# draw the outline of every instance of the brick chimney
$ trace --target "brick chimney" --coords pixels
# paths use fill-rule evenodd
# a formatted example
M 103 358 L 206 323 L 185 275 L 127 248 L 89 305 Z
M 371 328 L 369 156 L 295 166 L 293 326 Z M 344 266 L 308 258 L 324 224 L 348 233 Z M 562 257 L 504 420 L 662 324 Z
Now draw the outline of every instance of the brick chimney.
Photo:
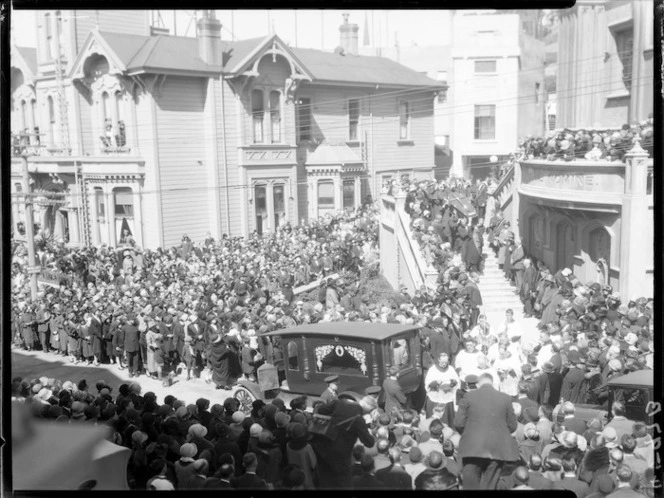
M 221 66 L 222 62 L 221 43 L 221 22 L 215 18 L 214 10 L 203 10 L 201 18 L 197 22 L 197 33 L 199 49 L 199 55 L 203 61 L 210 65 L 214 65 Z
M 348 24 L 349 13 L 343 13 L 344 23 L 339 27 L 340 35 L 340 45 L 345 54 L 354 55 L 358 55 L 358 34 L 359 28 L 357 24 Z

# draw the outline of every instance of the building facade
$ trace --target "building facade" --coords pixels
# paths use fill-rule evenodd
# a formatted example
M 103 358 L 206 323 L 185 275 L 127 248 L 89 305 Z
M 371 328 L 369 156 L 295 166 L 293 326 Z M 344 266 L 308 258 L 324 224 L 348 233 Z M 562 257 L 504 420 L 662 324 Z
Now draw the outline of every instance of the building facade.
M 580 0 L 571 8 L 561 12 L 560 16 L 557 91 L 557 119 L 560 127 L 597 129 L 606 128 L 619 128 L 624 124 L 631 124 L 645 120 L 653 113 L 654 73 L 653 49 L 654 43 L 654 6 L 652 1 L 624 1 Z
M 519 136 L 541 136 L 545 127 L 544 44 L 526 34 L 522 28 L 518 14 L 507 14 L 457 11 L 453 23 L 452 69 L 449 81 L 448 106 L 441 111 L 451 116 L 450 146 L 453 151 L 452 175 L 462 177 L 487 178 L 493 164 L 505 159 L 516 150 Z
M 524 245 L 532 256 L 543 261 L 553 270 L 569 267 L 583 281 L 610 284 L 627 299 L 653 295 L 654 242 L 653 159 L 636 145 L 637 155 L 628 154 L 623 162 L 591 161 L 581 158 L 571 161 L 526 161 L 518 165 L 515 177 L 519 229 Z M 556 93 L 556 129 L 620 129 L 622 125 L 645 122 L 653 111 L 652 23 L 653 3 L 646 1 L 622 2 L 580 1 L 572 8 L 561 12 Z
M 40 134 L 31 138 L 33 155 L 29 158 L 30 185 L 22 185 L 19 159 L 12 163 L 12 191 L 37 193 L 36 219 L 44 230 L 72 244 L 120 244 L 130 235 L 143 247 L 169 247 L 178 243 L 185 233 L 194 240 L 205 238 L 206 234 L 239 236 L 273 230 L 288 221 L 292 224 L 357 205 L 380 189 L 382 181 L 404 175 L 426 178 L 434 175 L 433 103 L 443 85 L 389 59 L 357 55 L 357 26 L 345 20 L 340 29 L 340 47 L 333 52 L 290 48 L 275 34 L 262 38 L 230 42 L 221 39 L 221 23 L 208 11 L 197 22 L 197 38 L 175 37 L 150 26 L 148 12 L 99 11 L 95 16 L 78 16 L 75 11 L 41 11 L 37 13 L 38 49 L 13 48 L 12 53 L 12 130 Z M 18 203 L 13 211 L 15 223 L 20 219 Z

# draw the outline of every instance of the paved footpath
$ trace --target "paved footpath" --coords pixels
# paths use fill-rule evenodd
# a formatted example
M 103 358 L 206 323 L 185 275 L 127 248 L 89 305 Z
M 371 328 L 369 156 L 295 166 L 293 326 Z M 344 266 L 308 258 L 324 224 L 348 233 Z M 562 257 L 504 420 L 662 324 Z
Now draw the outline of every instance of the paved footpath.
M 19 377 L 26 379 L 38 378 L 43 376 L 63 381 L 70 380 L 77 383 L 82 379 L 86 380 L 91 393 L 97 393 L 95 385 L 98 381 L 103 380 L 114 389 L 111 396 L 115 397 L 121 384 L 136 381 L 142 386 L 142 392 L 152 391 L 156 394 L 158 403 L 163 402 L 164 397 L 170 394 L 188 403 L 194 403 L 200 397 L 209 399 L 212 405 L 216 403 L 222 404 L 225 399 L 232 395 L 235 391 L 216 390 L 212 384 L 208 384 L 202 379 L 193 379 L 187 382 L 182 375 L 175 378 L 174 384 L 167 388 L 163 387 L 161 381 L 149 378 L 144 375 L 130 379 L 127 369 L 121 370 L 115 365 L 104 364 L 97 366 L 88 365 L 83 363 L 73 364 L 66 357 L 35 351 L 30 352 L 12 348 L 11 355 L 12 362 L 10 378 Z

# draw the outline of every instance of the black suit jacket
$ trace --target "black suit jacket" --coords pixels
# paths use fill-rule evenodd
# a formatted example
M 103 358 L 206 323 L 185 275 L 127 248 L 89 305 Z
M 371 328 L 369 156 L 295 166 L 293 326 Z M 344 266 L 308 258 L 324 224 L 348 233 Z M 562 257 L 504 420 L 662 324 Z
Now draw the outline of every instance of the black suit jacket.
M 352 478 L 352 485 L 353 489 L 386 489 L 387 487 L 383 482 L 379 480 L 373 475 L 366 473 Z
M 266 481 L 259 477 L 255 474 L 244 474 L 241 476 L 230 479 L 231 486 L 237 489 L 268 489 Z
M 375 477 L 379 480 L 386 484 L 385 485 L 391 489 L 395 489 L 412 490 L 412 478 L 402 467 L 391 465 L 390 466 L 376 471 Z

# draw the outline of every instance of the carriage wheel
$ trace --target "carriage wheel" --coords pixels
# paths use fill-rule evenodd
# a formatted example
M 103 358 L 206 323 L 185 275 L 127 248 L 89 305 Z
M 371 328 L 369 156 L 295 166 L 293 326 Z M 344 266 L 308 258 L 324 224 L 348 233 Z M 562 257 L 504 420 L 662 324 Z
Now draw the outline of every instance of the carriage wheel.
M 247 416 L 250 415 L 252 408 L 252 403 L 256 399 L 250 391 L 243 387 L 239 387 L 234 394 L 234 398 L 239 401 L 240 405 L 240 410 L 244 412 Z

